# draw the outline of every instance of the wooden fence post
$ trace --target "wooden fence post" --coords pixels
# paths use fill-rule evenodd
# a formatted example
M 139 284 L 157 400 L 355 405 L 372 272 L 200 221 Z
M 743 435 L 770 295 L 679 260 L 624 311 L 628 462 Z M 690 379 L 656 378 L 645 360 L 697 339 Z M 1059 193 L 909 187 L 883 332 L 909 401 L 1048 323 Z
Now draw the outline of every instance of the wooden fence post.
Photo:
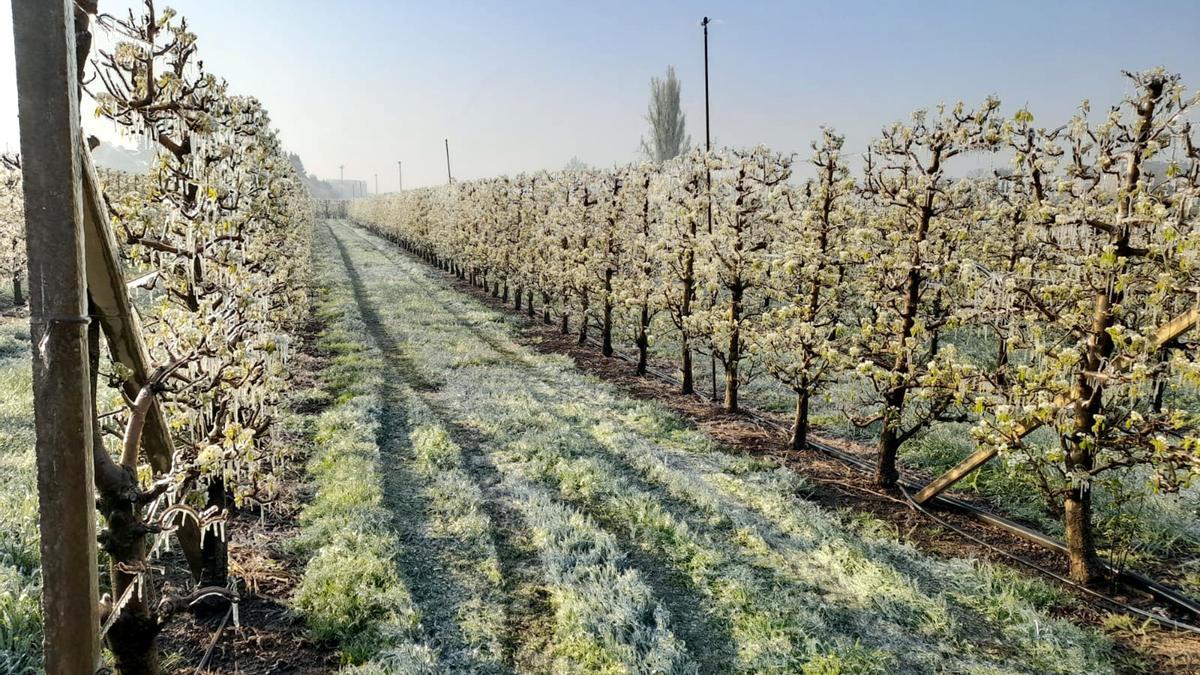
M 92 452 L 92 409 L 86 335 L 87 321 L 79 147 L 80 139 L 73 0 L 12 0 L 24 186 L 40 521 L 45 637 L 45 671 L 51 675 L 93 674 L 99 663 L 98 590 Z

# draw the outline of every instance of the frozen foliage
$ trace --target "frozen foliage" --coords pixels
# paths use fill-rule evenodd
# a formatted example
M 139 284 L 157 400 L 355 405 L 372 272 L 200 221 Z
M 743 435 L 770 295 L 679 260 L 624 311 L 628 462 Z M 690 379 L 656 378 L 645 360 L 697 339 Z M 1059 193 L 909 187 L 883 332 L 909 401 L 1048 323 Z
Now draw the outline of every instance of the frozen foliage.
M 218 494 L 231 493 L 236 505 L 269 503 L 276 495 L 278 467 L 288 461 L 285 448 L 271 440 L 270 430 L 281 410 L 288 387 L 292 333 L 307 311 L 306 283 L 312 205 L 264 106 L 255 97 L 235 94 L 226 81 L 206 70 L 197 36 L 174 10 L 147 2 L 137 11 L 124 16 L 102 15 L 96 21 L 116 43 L 109 49 L 98 51 L 88 83 L 97 104 L 96 113 L 133 138 L 148 141 L 157 153 L 147 176 L 129 176 L 108 185 L 114 227 L 127 266 L 137 275 L 149 275 L 150 301 L 143 304 L 144 337 L 154 364 L 182 361 L 172 380 L 182 383 L 164 405 L 180 450 L 175 467 L 181 492 L 219 484 Z M 225 507 L 222 497 L 210 506 Z
M 25 256 L 24 203 L 23 188 L 19 169 L 11 168 L 4 163 L 4 158 L 0 158 L 0 279 L 10 280 L 13 304 L 23 304 L 22 280 L 25 276 L 26 260 Z

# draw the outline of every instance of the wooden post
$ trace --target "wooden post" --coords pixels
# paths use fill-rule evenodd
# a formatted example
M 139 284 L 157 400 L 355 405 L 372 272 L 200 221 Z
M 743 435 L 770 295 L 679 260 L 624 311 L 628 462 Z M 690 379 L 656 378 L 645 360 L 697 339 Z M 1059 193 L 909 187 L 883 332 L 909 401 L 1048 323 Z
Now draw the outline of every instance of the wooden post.
M 92 409 L 86 334 L 87 330 L 76 52 L 72 0 L 12 0 L 24 185 L 39 502 L 45 638 L 45 672 L 54 675 L 95 673 L 99 662 L 98 586 L 92 453 Z
M 80 145 L 82 196 L 84 204 L 86 268 L 87 286 L 109 346 L 113 360 L 129 368 L 133 375 L 123 385 L 129 400 L 134 400 L 149 379 L 152 369 L 147 349 L 143 341 L 140 319 L 130 300 L 116 241 L 112 231 L 108 209 L 104 201 L 99 180 L 86 146 Z M 161 476 L 171 473 L 174 450 L 171 435 L 156 397 L 151 403 L 142 437 L 142 447 L 155 474 Z
M 112 231 L 108 209 L 103 197 L 99 179 L 86 144 L 81 144 L 80 148 L 85 234 L 85 262 L 88 291 L 107 341 L 112 359 L 128 367 L 133 375 L 123 383 L 124 392 L 133 401 L 150 378 L 152 369 L 148 350 L 142 338 L 141 322 L 130 298 L 119 255 L 119 249 Z M 151 401 L 140 444 L 155 475 L 160 477 L 171 474 L 174 451 L 172 437 L 157 397 Z M 202 571 L 201 532 L 194 521 L 186 518 L 175 532 L 194 579 L 199 582 Z

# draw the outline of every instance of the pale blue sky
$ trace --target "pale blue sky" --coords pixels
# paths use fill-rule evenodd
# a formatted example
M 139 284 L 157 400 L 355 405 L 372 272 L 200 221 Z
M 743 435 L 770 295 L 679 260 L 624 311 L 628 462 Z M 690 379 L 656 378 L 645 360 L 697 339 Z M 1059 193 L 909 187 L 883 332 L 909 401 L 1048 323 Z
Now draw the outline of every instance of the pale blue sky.
M 703 142 L 702 15 L 711 15 L 710 41 L 713 136 L 717 143 L 741 146 L 764 143 L 780 151 L 805 153 L 823 123 L 846 133 L 850 150 L 859 150 L 885 124 L 942 101 L 978 101 L 990 93 L 1000 96 L 1008 112 L 1028 103 L 1040 123 L 1064 122 L 1083 97 L 1102 107 L 1116 102 L 1127 87 L 1119 71 L 1164 65 L 1200 87 L 1200 0 L 1152 2 L 1081 1 L 707 2 L 660 1 L 558 2 L 400 2 L 376 0 L 178 0 L 171 4 L 190 19 L 208 69 L 227 78 L 237 92 L 255 94 L 265 102 L 286 143 L 318 176 L 335 178 L 342 163 L 348 178 L 361 178 L 385 191 L 396 188 L 396 160 L 403 159 L 406 188 L 445 181 L 442 138 L 449 137 L 455 176 L 462 179 L 562 166 L 574 155 L 591 164 L 607 165 L 636 159 L 650 77 L 673 63 L 682 81 L 685 107 L 694 141 Z M 0 148 L 18 144 L 9 6 L 0 0 Z M 129 7 L 129 0 L 100 0 L 102 11 Z

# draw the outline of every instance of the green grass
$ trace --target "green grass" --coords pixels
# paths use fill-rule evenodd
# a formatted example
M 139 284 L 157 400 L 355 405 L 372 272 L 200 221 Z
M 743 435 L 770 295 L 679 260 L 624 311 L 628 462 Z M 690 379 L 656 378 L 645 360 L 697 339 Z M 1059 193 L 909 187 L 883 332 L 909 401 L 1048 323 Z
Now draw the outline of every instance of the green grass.
M 363 612 L 336 599 L 349 591 L 335 574 L 331 584 L 309 571 L 296 598 L 317 636 L 343 644 L 368 645 L 345 654 L 347 663 L 362 663 L 355 672 L 508 672 L 516 659 L 555 672 L 629 672 L 653 663 L 659 672 L 694 672 L 683 663 L 678 643 L 665 625 L 666 613 L 654 603 L 637 573 L 626 566 L 614 541 L 576 512 L 556 502 L 544 489 L 510 475 L 502 476 L 504 494 L 519 494 L 512 505 L 529 528 L 503 542 L 507 559 L 502 563 L 489 505 L 480 483 L 481 469 L 452 438 L 434 409 L 407 382 L 400 366 L 385 364 L 361 315 L 355 315 L 345 278 L 321 264 L 327 291 L 320 310 L 328 327 L 319 343 L 334 356 L 323 378 L 338 403 L 317 420 L 314 437 L 318 450 L 310 471 L 318 487 L 317 497 L 301 516 L 304 527 L 298 546 L 307 551 L 348 531 L 370 529 L 383 535 L 389 546 L 379 552 L 395 563 L 389 589 L 371 585 L 358 595 L 380 598 L 401 587 L 404 607 L 412 609 L 404 634 L 369 627 L 379 612 Z M 357 463 L 326 449 L 353 442 L 370 461 Z M 360 400 L 370 403 L 347 412 L 347 422 L 332 425 L 324 421 Z M 513 622 L 522 622 L 529 635 L 513 636 Z M 329 555 L 350 560 L 348 551 Z M 524 566 L 528 579 L 512 569 Z
M 0 672 L 19 674 L 38 672 L 41 661 L 41 629 L 38 516 L 32 409 L 32 389 L 27 327 L 25 320 L 5 319 L 0 324 L 0 628 Z
M 420 616 L 393 562 L 399 544 L 389 526 L 390 516 L 382 504 L 382 492 L 377 480 L 381 467 L 376 437 L 378 430 L 379 353 L 356 341 L 352 315 L 345 313 L 346 298 L 326 292 L 318 304 L 318 312 L 326 327 L 318 344 L 331 354 L 330 366 L 323 373 L 323 387 L 336 402 L 312 421 L 313 454 L 307 471 L 318 492 L 300 515 L 301 532 L 293 547 L 312 556 L 294 596 L 294 606 L 305 618 L 312 638 L 336 644 L 346 665 L 366 662 L 388 651 L 408 656 L 412 665 L 430 661 L 428 648 L 419 643 Z
M 510 625 L 540 624 L 550 639 L 540 643 L 525 631 L 500 638 L 513 644 L 503 665 L 525 672 L 1109 672 L 1109 643 L 1051 614 L 1065 599 L 1044 585 L 987 563 L 926 557 L 874 522 L 835 515 L 806 501 L 804 481 L 769 462 L 734 456 L 659 406 L 631 399 L 606 384 L 578 372 L 564 357 L 538 354 L 515 343 L 513 321 L 452 290 L 439 276 L 365 233 L 341 225 L 320 240 L 321 256 L 350 263 L 352 295 L 384 355 L 385 407 L 406 410 L 394 463 L 388 465 L 420 499 L 400 489 L 399 512 L 422 522 L 411 535 L 430 550 L 402 552 L 396 559 L 426 619 L 453 635 L 470 633 L 455 613 L 438 606 L 465 598 L 496 598 Z M 445 580 L 454 590 L 438 595 L 421 589 L 422 565 L 449 558 L 471 566 L 490 560 L 488 547 L 477 543 L 489 527 L 500 574 L 475 587 L 452 575 Z M 541 592 L 549 601 L 528 607 L 513 600 Z M 445 472 L 452 492 L 430 481 Z M 533 555 L 532 560 L 511 557 L 520 548 Z M 442 536 L 457 543 L 449 547 L 435 544 Z M 441 665 L 453 655 L 440 649 Z

